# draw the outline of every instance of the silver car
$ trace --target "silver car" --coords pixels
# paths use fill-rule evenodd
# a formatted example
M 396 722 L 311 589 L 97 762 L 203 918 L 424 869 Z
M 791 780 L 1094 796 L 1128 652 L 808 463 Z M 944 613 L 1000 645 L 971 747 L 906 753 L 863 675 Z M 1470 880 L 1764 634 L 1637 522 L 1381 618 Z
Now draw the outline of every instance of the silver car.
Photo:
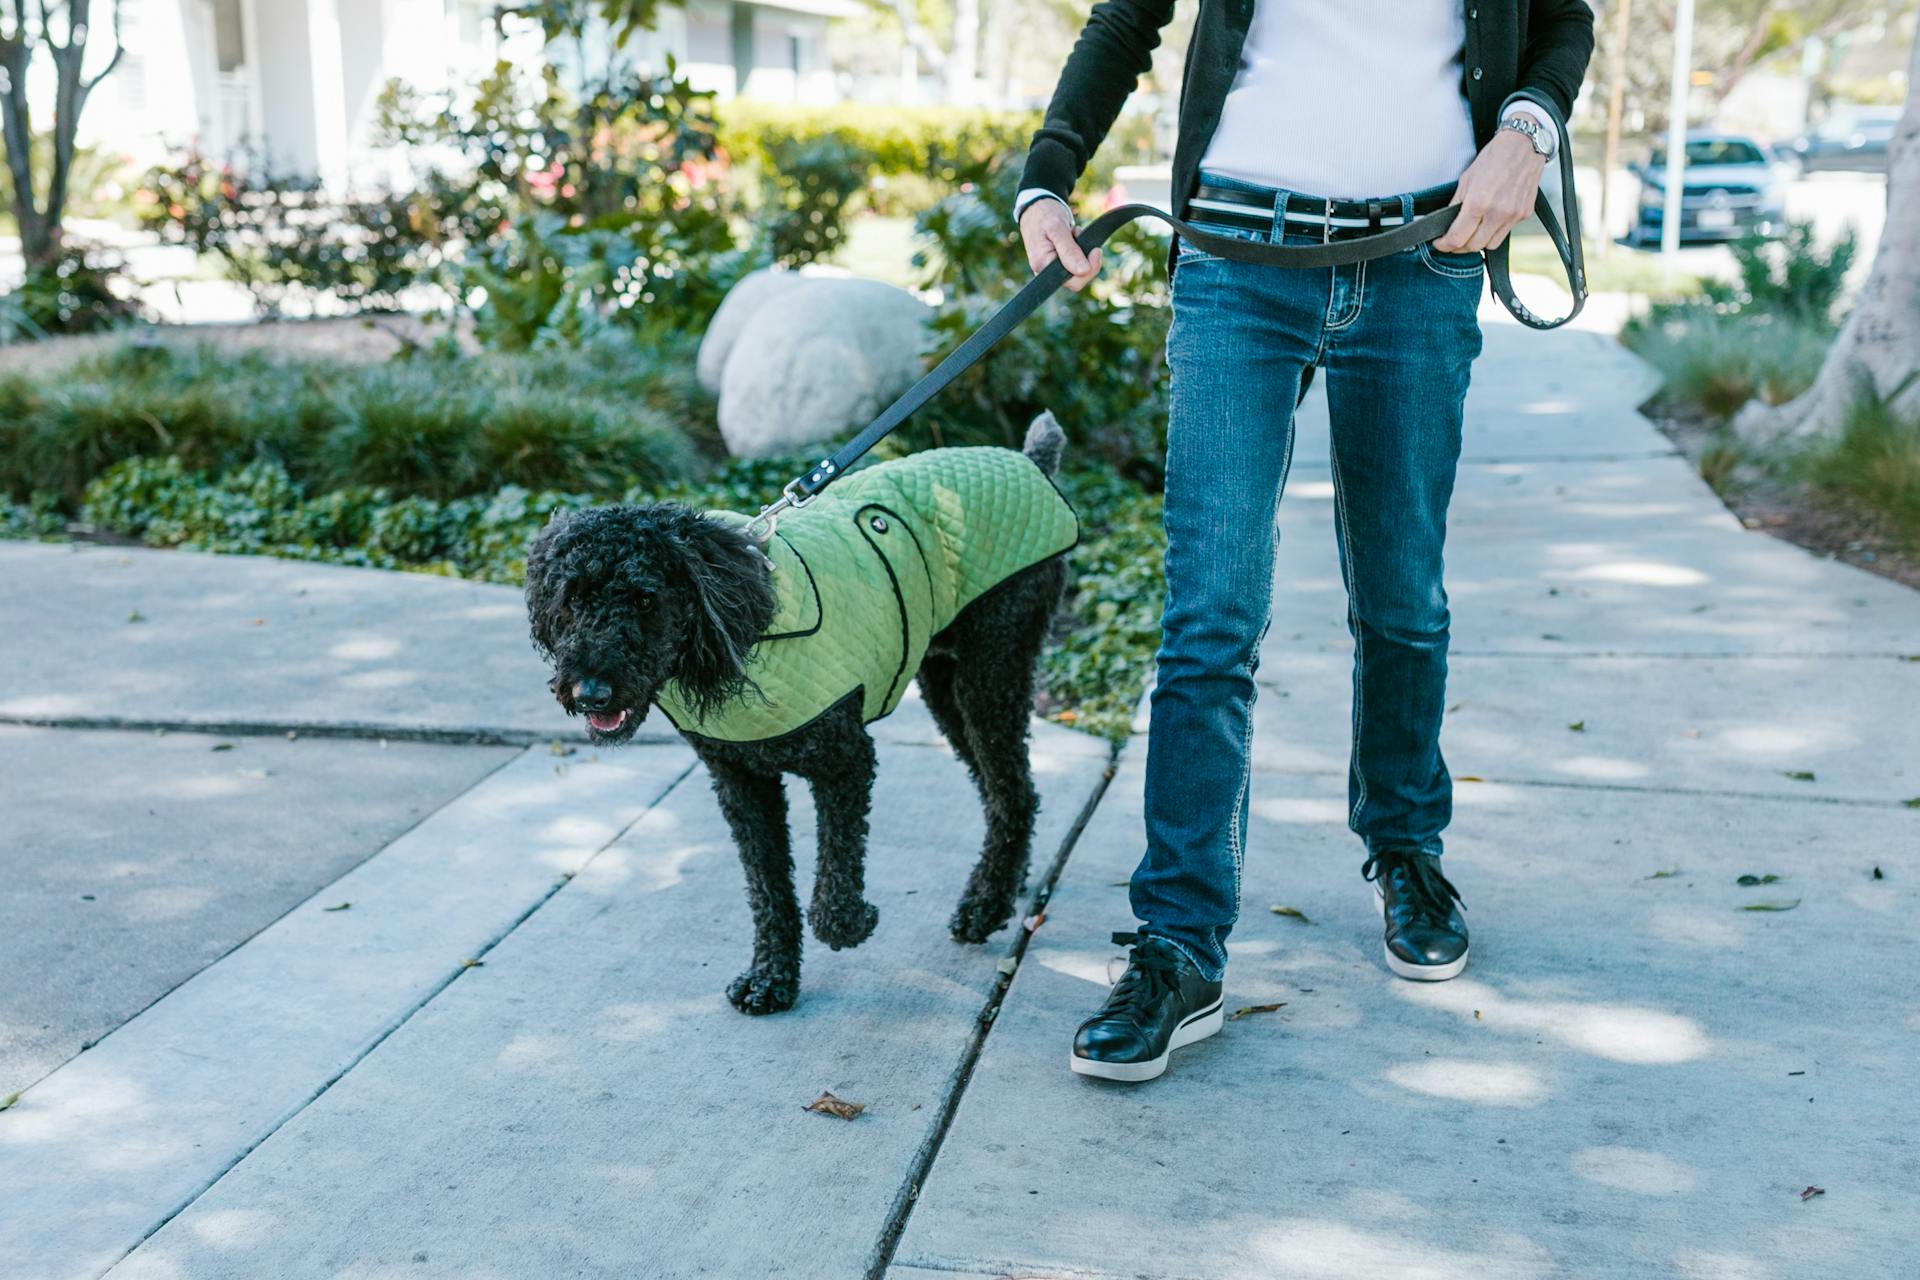
M 1784 184 L 1763 149 L 1752 139 L 1742 135 L 1697 131 L 1686 135 L 1680 232 L 1682 242 L 1726 241 L 1752 233 L 1771 238 L 1785 233 Z M 1665 211 L 1668 167 L 1665 147 L 1656 147 L 1648 161 L 1633 168 L 1641 183 L 1638 213 L 1629 237 L 1635 245 L 1656 244 L 1661 240 Z

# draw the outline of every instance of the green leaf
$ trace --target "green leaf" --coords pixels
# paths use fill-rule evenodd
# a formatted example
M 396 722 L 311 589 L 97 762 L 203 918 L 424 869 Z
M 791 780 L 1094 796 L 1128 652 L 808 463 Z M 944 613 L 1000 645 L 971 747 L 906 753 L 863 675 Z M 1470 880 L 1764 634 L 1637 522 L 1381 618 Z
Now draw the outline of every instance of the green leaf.
M 1567 728 L 1571 731 L 1577 733 L 1583 733 L 1586 729 L 1586 722 L 1583 720 L 1568 723 Z
M 21 1095 L 18 1090 L 0 1098 L 0 1112 L 3 1112 L 13 1107 L 18 1101 Z
M 1644 878 L 1650 880 L 1654 880 L 1678 877 L 1683 874 L 1682 869 L 1678 867 L 1668 869 L 1656 872 Z
M 1903 806 L 1910 809 L 1920 809 L 1920 796 L 1915 796 L 1902 801 Z
M 338 912 L 350 909 L 352 903 L 344 901 L 336 905 L 322 908 L 326 912 Z
M 1793 910 L 1800 905 L 1800 898 L 1785 902 L 1759 902 L 1743 905 L 1740 910 L 1752 912 L 1781 912 Z
M 1815 772 L 1802 770 L 1792 770 L 1783 772 L 1783 776 L 1796 781 L 1811 782 L 1816 780 Z
M 1776 874 L 1768 873 L 1763 875 L 1745 874 L 1739 876 L 1736 883 L 1743 887 L 1751 887 L 1775 883 L 1781 878 Z

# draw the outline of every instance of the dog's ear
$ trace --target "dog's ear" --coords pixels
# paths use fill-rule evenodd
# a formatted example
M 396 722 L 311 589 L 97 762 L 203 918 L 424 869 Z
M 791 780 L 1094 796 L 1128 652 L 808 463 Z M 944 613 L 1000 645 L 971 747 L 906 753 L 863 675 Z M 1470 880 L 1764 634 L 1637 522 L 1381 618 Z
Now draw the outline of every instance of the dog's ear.
M 675 676 L 696 713 L 702 716 L 711 714 L 752 684 L 745 670 L 747 658 L 775 611 L 775 596 L 764 555 L 739 528 L 689 512 L 688 519 L 674 527 L 671 538 L 682 554 L 677 558 L 691 592 L 687 634 Z
M 556 516 L 537 535 L 528 548 L 525 575 L 525 597 L 533 643 L 542 656 L 551 659 L 554 651 L 556 612 L 566 585 L 566 577 L 557 545 L 570 517 Z

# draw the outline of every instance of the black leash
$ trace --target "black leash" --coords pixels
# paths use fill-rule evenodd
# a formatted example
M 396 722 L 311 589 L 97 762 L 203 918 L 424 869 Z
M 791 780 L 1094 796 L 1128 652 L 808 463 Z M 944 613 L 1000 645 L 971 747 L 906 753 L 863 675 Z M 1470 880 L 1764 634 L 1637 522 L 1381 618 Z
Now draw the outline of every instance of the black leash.
M 803 507 L 880 441 L 970 367 L 1065 284 L 1070 272 L 1057 260 L 1037 274 L 977 330 L 850 441 L 783 488 L 780 497 L 763 508 L 747 525 L 751 536 L 764 540 L 781 511 Z M 1103 213 L 1074 237 L 1084 251 L 1091 252 L 1127 224 L 1145 217 L 1166 223 L 1185 241 L 1208 254 L 1243 263 L 1296 269 L 1330 267 L 1373 260 L 1437 240 L 1457 218 L 1459 206 L 1448 206 L 1372 236 L 1306 245 L 1270 244 L 1214 234 L 1147 204 L 1126 204 Z M 1559 149 L 1562 189 L 1567 198 L 1568 220 L 1564 229 L 1544 194 L 1536 194 L 1535 212 L 1559 254 L 1572 290 L 1573 308 L 1558 320 L 1541 320 L 1513 296 L 1508 260 L 1508 240 L 1485 252 L 1491 288 L 1504 306 L 1522 325 L 1541 330 L 1556 328 L 1572 320 L 1585 304 L 1586 290 L 1570 150 L 1564 143 Z

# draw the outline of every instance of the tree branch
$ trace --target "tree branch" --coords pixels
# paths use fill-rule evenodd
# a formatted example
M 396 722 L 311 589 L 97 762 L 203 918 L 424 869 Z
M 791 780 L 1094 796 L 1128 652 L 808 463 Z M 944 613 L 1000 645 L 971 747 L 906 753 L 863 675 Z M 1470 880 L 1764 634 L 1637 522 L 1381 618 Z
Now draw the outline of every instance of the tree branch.
M 885 5 L 881 0 L 868 0 L 877 7 L 883 7 L 892 12 L 902 25 L 904 36 L 922 62 L 937 72 L 944 73 L 948 63 L 948 54 L 934 44 L 928 34 L 919 24 L 913 9 L 913 0 L 893 0 Z
M 120 64 L 127 52 L 122 39 L 122 23 L 125 0 L 113 0 L 112 31 L 114 47 L 108 63 L 91 79 L 83 81 L 80 90 L 83 99 Z

